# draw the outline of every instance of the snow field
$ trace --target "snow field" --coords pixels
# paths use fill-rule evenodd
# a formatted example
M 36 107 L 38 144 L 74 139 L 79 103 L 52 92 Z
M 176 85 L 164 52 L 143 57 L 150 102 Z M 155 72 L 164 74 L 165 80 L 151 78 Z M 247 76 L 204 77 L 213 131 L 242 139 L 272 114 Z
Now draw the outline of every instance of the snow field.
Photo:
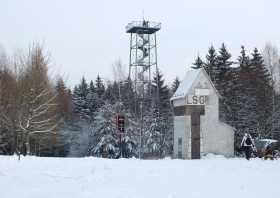
M 111 198 L 208 198 L 212 197 L 219 198 L 257 198 L 276 197 L 280 195 L 279 181 L 280 177 L 280 160 L 266 161 L 259 159 L 255 159 L 248 161 L 239 158 L 227 159 L 220 157 L 210 157 L 206 159 L 198 160 L 149 160 L 123 159 L 115 160 L 95 158 L 49 158 L 25 157 L 19 162 L 16 157 L 0 156 L 0 197 L 5 198 Z

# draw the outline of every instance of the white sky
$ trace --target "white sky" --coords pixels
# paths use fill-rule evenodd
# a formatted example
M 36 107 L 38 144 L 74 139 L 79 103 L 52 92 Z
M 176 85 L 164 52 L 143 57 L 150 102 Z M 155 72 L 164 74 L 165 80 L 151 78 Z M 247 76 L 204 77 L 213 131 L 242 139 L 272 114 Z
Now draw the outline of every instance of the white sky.
M 142 9 L 145 14 L 145 18 L 152 21 L 158 21 L 162 23 L 162 28 L 157 35 L 158 41 L 158 59 L 159 67 L 169 82 L 178 76 L 182 79 L 187 67 L 192 63 L 198 54 L 204 56 L 208 48 L 212 44 L 218 48 L 224 41 L 235 58 L 239 55 L 240 45 L 245 45 L 250 51 L 254 47 L 262 48 L 268 40 L 280 47 L 280 28 L 279 24 L 280 14 L 280 1 L 276 0 L 162 0 L 155 1 L 149 0 L 136 1 L 130 0 L 46 0 L 0 0 L 0 43 L 9 54 L 20 48 L 27 48 L 34 41 L 44 43 L 46 50 L 50 51 L 52 56 L 53 73 L 58 73 L 63 75 L 71 86 L 79 82 L 83 74 L 88 79 L 95 79 L 98 73 L 105 79 L 113 78 L 112 65 L 119 57 L 126 66 L 128 72 L 129 35 L 125 33 L 125 25 L 132 20 L 142 20 Z

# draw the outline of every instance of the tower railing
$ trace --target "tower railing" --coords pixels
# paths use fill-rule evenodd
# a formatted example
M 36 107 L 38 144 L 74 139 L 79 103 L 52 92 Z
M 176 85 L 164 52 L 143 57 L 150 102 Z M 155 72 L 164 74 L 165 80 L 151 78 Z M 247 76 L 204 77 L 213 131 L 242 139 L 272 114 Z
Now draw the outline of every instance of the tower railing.
M 147 21 L 133 21 L 127 24 L 125 28 L 128 33 L 132 28 L 145 28 L 149 29 L 149 28 L 153 29 L 157 29 L 157 30 L 161 29 L 161 23 L 157 22 Z

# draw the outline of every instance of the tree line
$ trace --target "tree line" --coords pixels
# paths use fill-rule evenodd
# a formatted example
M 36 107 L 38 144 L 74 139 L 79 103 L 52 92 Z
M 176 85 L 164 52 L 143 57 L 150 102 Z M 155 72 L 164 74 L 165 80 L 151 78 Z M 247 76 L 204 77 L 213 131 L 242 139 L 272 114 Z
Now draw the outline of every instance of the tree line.
M 50 60 L 40 45 L 34 44 L 27 52 L 10 58 L 2 52 L 0 60 L 0 153 L 10 155 L 14 154 L 23 155 L 50 156 L 73 156 L 77 157 L 86 156 L 93 156 L 113 158 L 124 157 L 154 157 L 159 158 L 172 154 L 172 114 L 169 99 L 173 93 L 172 89 L 167 86 L 161 73 L 155 74 L 150 95 L 143 103 L 143 118 L 139 117 L 140 102 L 135 98 L 133 81 L 129 78 L 125 78 L 106 82 L 98 75 L 95 80 L 86 80 L 83 76 L 80 82 L 72 90 L 68 88 L 62 77 L 50 78 L 48 71 L 50 64 Z M 115 119 L 118 114 L 125 115 L 125 134 L 119 135 Z M 158 90 L 160 100 L 156 100 L 156 90 Z M 122 63 L 118 63 L 119 68 Z
M 82 77 L 80 82 L 73 89 L 69 89 L 62 77 L 51 78 L 48 71 L 50 64 L 49 57 L 40 45 L 35 44 L 24 53 L 11 57 L 1 53 L 0 60 L 0 154 L 13 154 L 24 155 L 72 157 L 92 156 L 112 158 L 126 157 L 161 158 L 172 155 L 173 139 L 173 123 L 172 108 L 170 104 L 170 99 L 179 85 L 180 81 L 177 77 L 170 86 L 167 85 L 161 72 L 154 74 L 150 90 L 144 92 L 145 97 L 141 100 L 135 96 L 135 85 L 131 79 L 125 77 L 125 73 L 121 71 L 121 62 L 116 63 L 114 70 L 117 76 L 116 80 L 106 81 L 99 75 L 94 79 L 88 80 Z M 236 128 L 236 151 L 241 137 L 244 132 L 251 132 L 255 137 L 279 139 L 279 121 L 280 116 L 279 89 L 279 73 L 280 69 L 277 48 L 268 43 L 262 53 L 256 48 L 249 54 L 243 45 L 237 60 L 233 61 L 232 56 L 224 44 L 217 50 L 211 45 L 204 59 L 198 56 L 193 65 L 193 69 L 204 68 L 207 72 L 221 96 L 219 110 L 221 120 Z M 125 133 L 120 135 L 117 128 L 116 115 L 125 115 Z

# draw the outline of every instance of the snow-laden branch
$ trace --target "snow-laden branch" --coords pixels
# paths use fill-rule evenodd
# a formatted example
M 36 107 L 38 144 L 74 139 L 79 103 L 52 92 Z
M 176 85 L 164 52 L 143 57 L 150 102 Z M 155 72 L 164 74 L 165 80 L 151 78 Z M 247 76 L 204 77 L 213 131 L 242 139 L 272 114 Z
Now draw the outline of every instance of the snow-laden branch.
M 40 106 L 36 108 L 32 111 L 36 112 L 40 110 L 42 108 L 46 106 L 50 107 L 48 106 L 52 106 L 56 105 L 51 103 L 57 96 L 57 94 L 55 94 L 55 95 L 45 102 L 43 104 L 39 105 Z
M 35 103 L 37 100 L 38 99 L 42 97 L 42 96 L 46 96 L 51 92 L 47 89 L 45 89 L 31 101 L 31 103 Z

